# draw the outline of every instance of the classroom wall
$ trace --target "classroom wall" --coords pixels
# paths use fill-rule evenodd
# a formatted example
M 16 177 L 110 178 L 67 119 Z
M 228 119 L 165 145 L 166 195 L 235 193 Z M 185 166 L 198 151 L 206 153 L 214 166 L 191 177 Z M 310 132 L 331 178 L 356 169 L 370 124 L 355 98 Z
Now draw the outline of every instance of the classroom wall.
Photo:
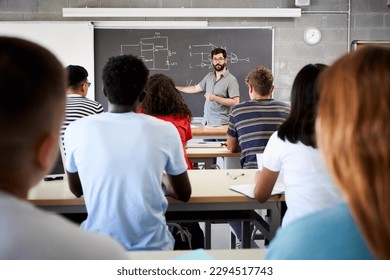
M 275 30 L 275 59 L 274 64 L 275 86 L 274 98 L 289 101 L 291 85 L 296 74 L 302 66 L 308 63 L 331 63 L 339 56 L 348 51 L 350 44 L 353 40 L 390 40 L 390 9 L 387 5 L 387 0 L 351 0 L 350 38 L 348 42 L 348 16 L 349 0 L 311 0 L 311 5 L 302 9 L 303 13 L 301 18 L 208 18 L 209 26 L 218 27 L 235 26 L 273 26 Z M 184 20 L 179 18 L 146 18 L 142 19 L 120 18 L 105 18 L 101 19 L 79 18 L 62 18 L 62 7 L 98 7 L 173 8 L 181 7 L 190 8 L 277 8 L 295 8 L 295 0 L 145 0 L 93 0 L 89 1 L 73 0 L 0 0 L 0 21 L 42 21 L 83 20 L 87 21 L 108 20 Z M 303 31 L 309 26 L 318 26 L 322 31 L 322 41 L 317 46 L 307 46 L 302 39 Z M 187 18 L 186 20 L 198 20 L 195 18 Z

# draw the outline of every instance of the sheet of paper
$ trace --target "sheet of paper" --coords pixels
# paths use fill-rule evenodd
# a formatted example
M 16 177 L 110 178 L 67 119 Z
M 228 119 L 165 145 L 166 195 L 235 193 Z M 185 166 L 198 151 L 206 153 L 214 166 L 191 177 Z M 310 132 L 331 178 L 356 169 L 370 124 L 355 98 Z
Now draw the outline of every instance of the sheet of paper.
M 254 190 L 255 184 L 253 183 L 251 184 L 247 184 L 233 185 L 229 186 L 229 189 L 238 192 L 247 196 L 251 198 L 254 198 Z M 281 194 L 284 193 L 285 189 L 285 186 L 283 182 L 281 182 L 277 181 L 275 185 L 271 194 L 273 195 L 277 194 Z

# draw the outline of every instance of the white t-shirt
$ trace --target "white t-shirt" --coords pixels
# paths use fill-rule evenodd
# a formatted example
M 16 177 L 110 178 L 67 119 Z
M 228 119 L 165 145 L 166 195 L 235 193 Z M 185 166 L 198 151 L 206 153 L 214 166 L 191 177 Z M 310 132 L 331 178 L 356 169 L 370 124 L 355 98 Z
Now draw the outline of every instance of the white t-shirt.
M 293 144 L 287 140 L 283 141 L 277 135 L 275 131 L 270 138 L 263 154 L 263 166 L 272 171 L 279 172 L 283 175 L 284 181 L 286 187 L 285 194 L 288 209 L 283 219 L 283 226 L 300 217 L 335 205 L 342 201 L 342 196 L 332 180 L 330 176 L 322 156 L 319 150 L 305 145 L 300 142 Z
M 87 220 L 82 223 L 82 227 L 88 230 L 102 233 L 112 236 L 125 246 L 129 250 L 173 250 L 174 241 L 166 225 L 165 214 L 168 204 L 161 186 L 163 170 L 172 175 L 178 175 L 186 171 L 187 167 L 180 138 L 177 130 L 172 124 L 144 114 L 128 113 L 104 113 L 82 118 L 70 124 L 65 133 L 65 147 L 67 152 L 66 167 L 69 172 L 78 172 L 81 180 L 88 216 Z
M 95 259 L 126 259 L 127 257 L 125 249 L 112 239 L 95 233 L 91 233 L 81 229 L 76 225 L 59 216 L 36 208 L 32 205 L 23 200 L 17 198 L 6 192 L 0 191 L 0 211 L 1 215 L 0 224 L 0 259 L 20 259 L 24 260 L 33 259 L 51 260 L 49 259 L 66 260 Z

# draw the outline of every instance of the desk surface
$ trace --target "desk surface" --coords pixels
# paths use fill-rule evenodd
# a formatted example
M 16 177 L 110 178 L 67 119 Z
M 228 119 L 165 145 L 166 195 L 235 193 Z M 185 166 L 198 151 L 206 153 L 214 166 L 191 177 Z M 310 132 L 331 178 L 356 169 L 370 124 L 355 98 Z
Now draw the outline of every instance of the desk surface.
M 196 128 L 192 128 L 192 131 L 193 137 L 198 137 L 209 136 L 212 138 L 214 138 L 210 136 L 215 136 L 224 137 L 226 138 L 227 131 L 228 125 L 216 126 L 209 126 L 197 125 Z
M 210 250 L 188 251 L 187 250 L 181 251 L 175 250 L 177 251 L 132 251 L 128 252 L 128 256 L 132 259 L 139 260 L 161 260 L 184 259 L 209 259 L 211 258 L 217 260 L 260 260 L 264 259 L 265 249 L 248 249 L 234 250 L 225 249 L 221 250 Z
M 256 170 L 249 170 L 237 169 L 223 170 L 210 169 L 208 170 L 188 170 L 188 172 L 192 187 L 192 195 L 188 203 L 195 203 L 222 202 L 226 203 L 233 202 L 254 202 L 254 200 L 246 196 L 229 189 L 229 185 L 253 183 Z M 48 181 L 42 181 L 29 192 L 28 198 L 33 204 L 41 206 L 58 205 L 84 205 L 84 198 L 77 198 L 70 192 L 67 180 Z M 169 197 L 168 198 L 169 202 L 175 204 L 186 204 Z M 269 201 L 279 201 L 280 196 L 271 197 Z M 232 178 L 241 174 L 246 174 L 235 179 Z

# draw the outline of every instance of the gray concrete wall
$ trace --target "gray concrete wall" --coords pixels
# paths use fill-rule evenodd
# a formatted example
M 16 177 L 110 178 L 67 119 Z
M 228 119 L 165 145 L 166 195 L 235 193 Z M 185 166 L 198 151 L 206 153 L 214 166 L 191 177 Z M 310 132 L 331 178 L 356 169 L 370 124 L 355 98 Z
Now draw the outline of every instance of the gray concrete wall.
M 274 64 L 275 86 L 275 98 L 283 100 L 289 100 L 291 84 L 297 72 L 304 65 L 308 63 L 324 63 L 329 64 L 342 54 L 346 53 L 350 44 L 354 40 L 390 40 L 390 9 L 387 5 L 387 0 L 351 0 L 351 16 L 348 18 L 349 0 L 311 0 L 311 6 L 303 8 L 303 14 L 301 18 L 208 18 L 209 26 L 216 27 L 271 26 L 275 28 L 275 56 Z M 46 21 L 83 20 L 87 21 L 106 20 L 114 21 L 121 20 L 135 20 L 127 18 L 92 19 L 88 18 L 62 18 L 62 7 L 89 7 L 168 8 L 184 7 L 189 8 L 275 8 L 295 8 L 295 0 L 144 0 L 92 0 L 88 1 L 80 0 L 0 0 L 0 21 Z M 310 26 L 316 26 L 322 30 L 322 40 L 318 45 L 309 46 L 304 43 L 302 38 L 304 30 Z M 145 18 L 137 20 L 184 20 L 179 18 Z M 348 42 L 348 27 L 350 23 L 350 39 Z M 193 18 L 188 20 L 198 20 Z

